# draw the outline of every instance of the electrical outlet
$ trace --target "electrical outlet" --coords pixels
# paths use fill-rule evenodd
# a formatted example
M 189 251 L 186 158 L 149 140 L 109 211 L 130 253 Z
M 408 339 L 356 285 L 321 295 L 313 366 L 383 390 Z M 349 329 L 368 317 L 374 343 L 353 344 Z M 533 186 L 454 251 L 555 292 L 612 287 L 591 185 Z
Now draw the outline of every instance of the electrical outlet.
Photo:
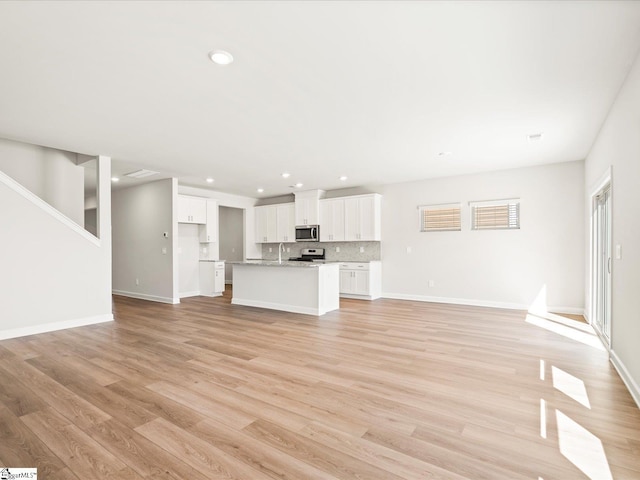
M 138 285 L 140 284 L 139 280 L 137 277 L 135 280 L 135 284 Z
M 272 247 L 269 247 L 269 253 L 272 253 Z
M 362 245 L 359 249 L 360 253 L 364 253 L 364 248 Z
M 162 254 L 165 255 L 167 254 L 167 249 L 166 247 L 162 247 Z M 178 252 L 179 253 L 181 253 L 181 249 L 179 247 Z
M 287 247 L 286 251 L 288 252 L 286 253 L 290 253 L 290 247 Z
M 435 284 L 434 280 L 429 280 L 428 283 L 428 285 L 430 288 L 435 286 Z
M 412 248 L 413 247 L 410 246 L 406 247 L 406 252 L 407 254 L 411 254 L 412 252 Z
M 339 253 L 340 251 L 340 247 L 336 246 L 335 249 L 336 253 Z
M 202 253 L 206 253 L 205 254 L 207 253 L 207 248 L 205 247 L 202 248 Z
M 235 253 L 235 247 L 232 248 L 232 253 Z

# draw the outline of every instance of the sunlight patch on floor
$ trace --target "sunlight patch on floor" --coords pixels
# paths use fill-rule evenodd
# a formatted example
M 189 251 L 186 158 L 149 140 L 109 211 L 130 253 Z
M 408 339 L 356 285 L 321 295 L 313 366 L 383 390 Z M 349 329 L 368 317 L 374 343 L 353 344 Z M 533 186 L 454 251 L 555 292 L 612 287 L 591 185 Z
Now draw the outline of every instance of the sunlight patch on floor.
M 571 398 L 577 402 L 590 409 L 591 408 L 590 403 L 584 382 L 580 379 L 557 367 L 552 366 L 552 379 L 554 388 L 555 388 Z
M 604 351 L 605 349 L 598 337 L 594 333 L 590 333 L 581 329 L 577 329 L 572 326 L 568 326 L 565 324 L 549 320 L 533 314 L 526 314 L 526 322 L 531 324 L 576 341 L 592 347 L 599 350 Z M 564 320 L 571 321 L 566 319 Z
M 602 443 L 599 438 L 570 418 L 558 410 L 556 410 L 556 416 L 560 453 L 592 480 L 611 480 L 613 479 Z

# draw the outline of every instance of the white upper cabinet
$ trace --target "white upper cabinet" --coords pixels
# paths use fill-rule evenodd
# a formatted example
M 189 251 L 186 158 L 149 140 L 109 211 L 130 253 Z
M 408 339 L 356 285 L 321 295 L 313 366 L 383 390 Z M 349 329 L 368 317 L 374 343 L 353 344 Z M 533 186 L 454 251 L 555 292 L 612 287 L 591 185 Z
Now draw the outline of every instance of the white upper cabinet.
M 268 205 L 270 206 L 265 206 L 255 207 L 256 231 L 256 243 L 272 243 L 277 242 L 277 213 L 276 206 Z
M 207 243 L 218 242 L 218 204 L 217 200 L 206 199 L 206 223 L 200 226 L 199 237 L 201 243 Z
M 381 195 L 377 194 L 364 195 L 344 198 L 345 228 L 345 241 L 381 241 Z
M 295 206 L 292 202 L 288 204 L 281 204 L 276 206 L 277 229 L 276 227 L 277 235 L 277 242 L 295 242 Z
M 320 201 L 320 242 L 341 241 L 345 241 L 345 212 L 344 199 L 339 198 L 337 199 L 326 199 Z
M 321 190 L 312 190 L 314 191 L 300 192 L 295 193 L 295 225 L 319 225 L 320 221 L 320 198 L 323 197 L 325 192 Z
M 194 197 L 182 195 L 178 195 L 178 223 L 206 224 L 207 220 L 207 199 L 200 197 Z
M 291 242 L 295 242 L 295 209 L 293 203 L 288 203 L 255 207 L 256 232 L 255 243 L 268 243 Z

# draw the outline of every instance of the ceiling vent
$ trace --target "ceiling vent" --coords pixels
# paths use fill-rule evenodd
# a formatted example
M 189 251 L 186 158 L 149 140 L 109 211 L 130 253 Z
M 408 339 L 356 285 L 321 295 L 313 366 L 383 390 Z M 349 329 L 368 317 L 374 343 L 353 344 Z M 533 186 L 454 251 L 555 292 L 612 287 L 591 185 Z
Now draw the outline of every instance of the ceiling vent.
M 543 133 L 536 133 L 527 135 L 528 142 L 539 142 L 541 139 L 542 141 Z
M 140 178 L 144 178 L 149 177 L 155 175 L 156 175 L 160 172 L 151 171 L 151 170 L 142 169 L 136 171 L 125 174 L 125 176 L 138 179 Z

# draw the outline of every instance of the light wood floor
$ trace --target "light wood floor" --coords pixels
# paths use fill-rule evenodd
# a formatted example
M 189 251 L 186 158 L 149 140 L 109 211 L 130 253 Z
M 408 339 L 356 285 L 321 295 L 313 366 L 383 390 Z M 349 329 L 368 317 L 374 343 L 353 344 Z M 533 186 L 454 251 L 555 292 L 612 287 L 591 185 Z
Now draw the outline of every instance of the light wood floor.
M 174 306 L 115 297 L 115 322 L 0 342 L 0 466 L 37 467 L 41 479 L 283 479 L 500 479 L 640 479 L 640 412 L 602 350 L 597 348 L 585 324 L 570 319 L 527 317 L 524 312 L 389 300 L 370 302 L 343 299 L 340 310 L 319 318 L 230 305 L 229 295 L 216 299 L 194 297 Z

